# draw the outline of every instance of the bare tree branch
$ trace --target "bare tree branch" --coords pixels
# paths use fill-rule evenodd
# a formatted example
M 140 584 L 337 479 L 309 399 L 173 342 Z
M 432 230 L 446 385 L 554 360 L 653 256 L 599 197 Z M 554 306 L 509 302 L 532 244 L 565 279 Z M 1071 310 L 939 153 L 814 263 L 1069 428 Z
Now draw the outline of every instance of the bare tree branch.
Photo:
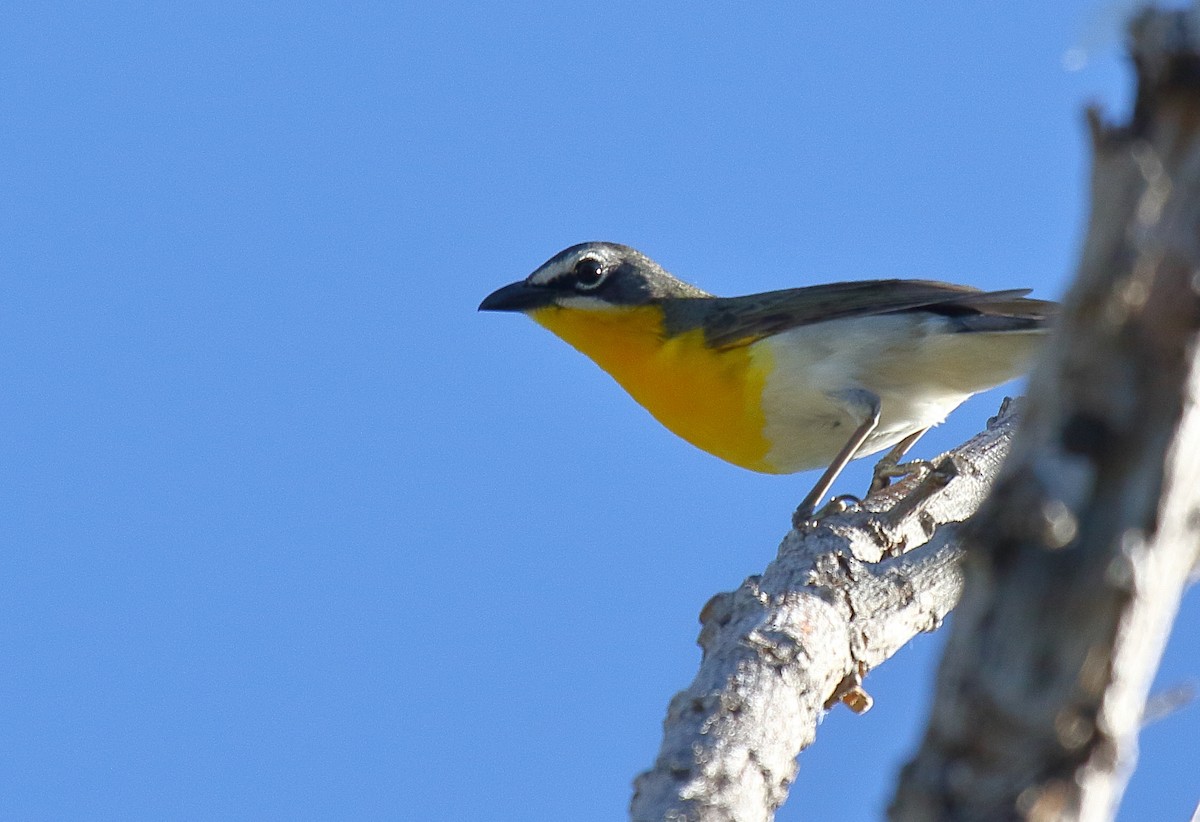
M 638 777 L 630 811 L 633 820 L 768 820 L 785 799 L 796 772 L 796 755 L 813 741 L 819 717 L 839 698 L 860 712 L 870 706 L 860 678 L 921 632 L 934 630 L 958 599 L 961 583 L 957 560 L 961 553 L 956 525 L 976 510 L 1006 454 L 1016 419 L 1007 404 L 986 431 L 941 459 L 929 477 L 907 480 L 867 500 L 862 510 L 825 518 L 815 529 L 789 534 L 763 575 L 749 578 L 737 591 L 716 596 L 701 613 L 703 661 L 693 684 L 672 699 L 664 726 L 664 740 L 654 768 Z
M 1011 416 L 962 448 L 914 490 L 911 482 L 869 501 L 863 511 L 827 519 L 815 530 L 788 535 L 775 562 L 735 592 L 716 596 L 702 612 L 704 660 L 693 684 L 671 700 L 662 748 L 653 769 L 638 778 L 630 812 L 634 820 L 769 820 L 785 799 L 796 773 L 795 756 L 813 740 L 818 718 L 838 698 L 859 711 L 870 705 L 860 679 L 920 631 L 935 629 L 960 594 L 959 539 L 968 534 L 981 546 L 968 564 L 966 601 L 949 643 L 926 741 L 904 775 L 891 811 L 896 819 L 1100 819 L 1110 817 L 1131 765 L 1148 686 L 1200 543 L 1200 364 L 1196 357 L 1200 317 L 1200 12 L 1145 12 L 1132 28 L 1140 91 L 1129 126 L 1105 129 L 1092 115 L 1095 156 L 1092 218 L 1080 270 L 1053 353 L 1034 378 L 1035 401 L 1013 457 L 993 499 L 971 526 L 956 526 L 977 507 L 1008 447 Z
M 965 589 L 943 660 L 924 744 L 902 775 L 891 813 L 893 820 L 1111 819 L 1135 757 L 1136 737 L 1150 683 L 1200 544 L 1200 368 L 1196 350 L 1200 328 L 1200 12 L 1143 12 L 1132 25 L 1132 54 L 1138 70 L 1138 96 L 1129 125 L 1106 128 L 1091 114 L 1094 151 L 1091 218 L 1077 282 L 1066 301 L 1060 326 L 1031 383 L 1029 409 L 994 493 L 970 525 Z

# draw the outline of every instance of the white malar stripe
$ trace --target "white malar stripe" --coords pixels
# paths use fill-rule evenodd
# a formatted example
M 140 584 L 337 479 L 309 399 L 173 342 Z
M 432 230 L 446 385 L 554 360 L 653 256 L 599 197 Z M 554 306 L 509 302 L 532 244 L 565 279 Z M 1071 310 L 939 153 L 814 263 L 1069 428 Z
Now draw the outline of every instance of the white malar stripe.
M 629 306 L 617 305 L 597 297 L 575 294 L 564 294 L 555 298 L 556 304 L 564 308 L 596 312 L 612 312 L 620 310 Z

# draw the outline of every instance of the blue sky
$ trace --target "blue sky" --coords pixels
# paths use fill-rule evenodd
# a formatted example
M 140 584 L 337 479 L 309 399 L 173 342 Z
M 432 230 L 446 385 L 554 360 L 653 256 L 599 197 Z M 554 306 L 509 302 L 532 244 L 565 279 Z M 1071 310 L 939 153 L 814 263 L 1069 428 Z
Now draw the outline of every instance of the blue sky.
M 754 476 L 700 453 L 663 431 L 589 362 L 522 317 L 476 314 L 478 300 L 571 243 L 598 238 L 633 244 L 710 292 L 736 294 L 841 279 L 918 276 L 1060 296 L 1075 264 L 1086 204 L 1085 102 L 1120 111 L 1130 96 L 1115 33 L 1121 6 L 1074 2 L 870 4 L 481 3 L 7 4 L 0 12 L 0 213 L 3 522 L 0 526 L 0 818 L 607 820 L 623 817 L 633 776 L 652 762 L 667 701 L 695 672 L 697 613 L 707 599 L 767 565 L 812 477 Z M 940 638 L 922 637 L 866 680 L 877 706 L 865 717 L 831 712 L 779 819 L 875 819 L 922 724 Z M 1147 729 L 1123 819 L 1185 819 L 1199 798 L 1200 711 L 1191 707 Z M 1200 600 L 1187 597 L 1158 686 L 1194 679 Z M 929 456 L 978 431 L 1004 392 L 973 399 L 918 447 Z M 861 489 L 869 467 L 854 465 L 837 489 Z

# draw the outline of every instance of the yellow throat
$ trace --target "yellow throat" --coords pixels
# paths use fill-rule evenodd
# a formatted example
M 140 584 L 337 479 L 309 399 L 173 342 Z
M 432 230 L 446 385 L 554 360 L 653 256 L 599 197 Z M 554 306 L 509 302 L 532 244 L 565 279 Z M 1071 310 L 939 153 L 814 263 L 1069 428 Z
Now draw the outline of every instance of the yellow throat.
M 765 419 L 761 404 L 762 391 L 771 365 L 768 351 L 743 346 L 722 350 L 708 348 L 700 328 L 668 338 L 664 331 L 661 308 L 654 305 L 587 310 L 553 306 L 530 311 L 530 317 L 597 363 L 664 426 L 695 446 L 736 465 L 761 472 L 778 473 L 766 460 L 770 445 L 764 434 Z

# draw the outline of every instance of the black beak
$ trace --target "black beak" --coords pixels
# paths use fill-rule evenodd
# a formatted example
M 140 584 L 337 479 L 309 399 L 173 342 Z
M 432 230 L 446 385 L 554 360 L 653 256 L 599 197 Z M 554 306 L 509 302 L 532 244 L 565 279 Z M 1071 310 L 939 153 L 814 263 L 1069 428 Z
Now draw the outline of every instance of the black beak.
M 520 281 L 505 286 L 488 295 L 478 307 L 479 311 L 505 311 L 522 312 L 550 305 L 553 301 L 553 290 L 544 287 L 530 284 L 524 281 Z

